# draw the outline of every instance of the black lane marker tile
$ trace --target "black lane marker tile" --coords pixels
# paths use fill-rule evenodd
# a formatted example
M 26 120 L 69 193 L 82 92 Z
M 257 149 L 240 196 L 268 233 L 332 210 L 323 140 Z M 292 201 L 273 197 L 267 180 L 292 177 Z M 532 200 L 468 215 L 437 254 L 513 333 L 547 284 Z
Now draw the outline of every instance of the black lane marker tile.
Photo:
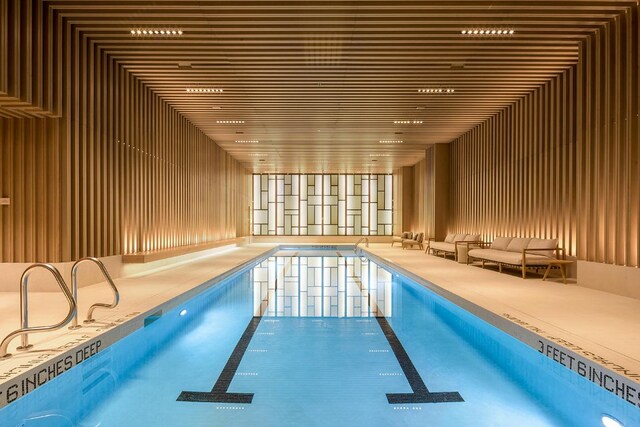
M 252 338 L 262 318 L 263 317 L 253 317 L 249 323 L 213 387 L 211 392 L 201 392 L 183 391 L 177 399 L 177 401 L 200 402 L 235 403 L 252 403 L 253 393 L 228 393 L 227 391 Z
M 458 392 L 430 392 L 421 377 L 397 336 L 387 321 L 385 317 L 375 317 L 395 355 L 409 383 L 413 393 L 387 393 L 388 404 L 425 403 L 464 402 L 464 400 Z

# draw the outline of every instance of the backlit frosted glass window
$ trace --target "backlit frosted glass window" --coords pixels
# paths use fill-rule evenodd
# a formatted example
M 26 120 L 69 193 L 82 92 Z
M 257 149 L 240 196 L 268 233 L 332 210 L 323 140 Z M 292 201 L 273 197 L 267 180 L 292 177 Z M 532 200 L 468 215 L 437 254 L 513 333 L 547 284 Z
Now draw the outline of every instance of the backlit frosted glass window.
M 391 235 L 393 227 L 393 176 L 384 174 L 256 174 L 253 178 L 253 192 L 252 231 L 255 235 Z

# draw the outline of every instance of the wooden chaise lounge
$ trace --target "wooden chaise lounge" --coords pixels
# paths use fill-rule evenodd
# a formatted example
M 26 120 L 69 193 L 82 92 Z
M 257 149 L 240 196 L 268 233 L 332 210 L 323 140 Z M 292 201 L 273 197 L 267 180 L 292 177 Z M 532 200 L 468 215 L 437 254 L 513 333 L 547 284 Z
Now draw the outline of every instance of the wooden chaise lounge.
M 458 260 L 458 249 L 460 245 L 471 245 L 475 243 L 482 243 L 480 240 L 480 234 L 450 233 L 449 232 L 443 242 L 433 240 L 433 238 L 429 238 L 426 248 L 425 253 L 431 252 L 435 256 L 441 255 L 445 258 L 449 255 L 453 255 L 455 260 Z
M 511 266 L 521 268 L 522 272 L 522 279 L 526 278 L 526 269 L 531 267 L 536 268 L 548 267 L 551 261 L 566 258 L 564 249 L 559 247 L 557 239 L 549 239 L 506 237 L 497 237 L 488 248 L 488 244 L 482 244 L 483 248 L 477 248 L 469 250 L 468 255 L 468 263 L 474 260 L 482 262 L 482 268 L 488 262 L 497 264 L 501 273 L 503 265 Z
M 395 243 L 400 243 L 401 245 L 403 241 L 407 239 L 412 239 L 413 237 L 413 233 L 409 231 L 406 231 L 401 234 L 401 236 L 393 236 L 391 246 L 393 247 Z
M 402 248 L 405 249 L 408 247 L 418 246 L 421 251 L 423 249 L 424 233 L 420 232 L 415 235 L 413 239 L 407 239 L 403 240 L 402 244 Z

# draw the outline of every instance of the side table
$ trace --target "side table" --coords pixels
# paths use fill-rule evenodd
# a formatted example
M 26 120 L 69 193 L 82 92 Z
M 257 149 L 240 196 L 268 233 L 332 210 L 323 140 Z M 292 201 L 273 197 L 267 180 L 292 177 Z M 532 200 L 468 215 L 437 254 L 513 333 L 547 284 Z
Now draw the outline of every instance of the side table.
M 564 285 L 566 282 L 566 266 L 571 264 L 575 261 L 563 259 L 553 259 L 549 261 L 542 280 L 545 281 L 550 271 L 552 266 L 558 266 L 560 270 Z

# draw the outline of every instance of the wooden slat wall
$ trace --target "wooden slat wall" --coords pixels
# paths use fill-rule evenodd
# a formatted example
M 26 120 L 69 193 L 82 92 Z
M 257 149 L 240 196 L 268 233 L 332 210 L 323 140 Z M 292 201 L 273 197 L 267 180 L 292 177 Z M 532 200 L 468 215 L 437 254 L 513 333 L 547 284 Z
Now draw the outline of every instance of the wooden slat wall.
M 639 103 L 640 93 L 638 6 L 610 22 L 581 45 L 581 59 L 576 67 L 569 70 L 452 142 L 451 147 L 451 210 L 450 231 L 481 232 L 487 241 L 501 235 L 541 237 L 557 237 L 570 254 L 582 260 L 638 267 L 640 263 L 640 139 L 639 135 L 640 119 Z
M 59 70 L 62 46 L 61 39 L 55 36 L 59 28 L 59 21 L 54 18 L 54 12 L 41 1 L 31 0 L 0 0 L 0 117 L 58 117 L 61 110 L 61 80 L 56 77 Z
M 618 16 L 581 46 L 582 61 L 578 64 L 577 75 L 579 82 L 578 101 L 577 139 L 579 143 L 577 152 L 578 198 L 578 258 L 586 260 L 628 266 L 640 266 L 640 165 L 639 105 L 640 93 L 640 71 L 638 61 L 640 46 L 640 33 L 638 23 L 639 7 L 628 9 L 624 15 Z
M 59 42 L 65 48 L 50 67 L 63 67 L 69 72 L 57 74 L 66 96 L 50 101 L 40 88 L 51 88 L 48 74 L 30 73 L 35 69 L 47 68 L 42 61 L 24 59 L 43 57 L 38 53 L 0 65 L 0 83 L 5 83 L 22 101 L 2 109 L 10 117 L 0 119 L 0 197 L 11 197 L 11 206 L 0 206 L 0 262 L 70 261 L 85 256 L 106 256 L 156 250 L 223 240 L 246 234 L 248 230 L 248 204 L 250 192 L 250 175 L 241 165 L 184 117 L 69 24 L 60 29 Z M 18 45 L 31 38 L 47 38 L 43 34 L 50 34 L 47 26 L 32 31 L 31 22 L 58 21 L 50 17 L 46 19 L 30 8 L 40 8 L 41 2 L 33 1 L 1 2 L 0 23 L 10 19 L 23 27 Z M 59 106 L 63 118 L 15 118 L 39 116 L 42 105 Z M 31 40 L 26 46 L 37 46 L 40 52 L 46 41 Z M 0 50 L 0 57 L 11 56 L 14 48 Z M 7 42 L 7 32 L 0 28 L 0 44 Z M 15 83 L 16 76 L 24 76 L 20 83 Z M 11 11 L 13 6 L 24 8 L 17 12 Z
M 431 161 L 430 157 L 431 153 L 427 149 L 425 158 L 413 166 L 413 200 L 412 206 L 411 224 L 407 225 L 403 231 L 424 232 L 428 236 L 430 235 L 432 223 L 430 222 L 432 218 L 428 218 L 428 205 L 430 199 L 428 195 L 431 194 L 429 188 L 430 179 L 427 175 L 427 163 Z
M 575 124 L 575 72 L 569 70 L 451 143 L 450 232 L 481 232 L 483 239 L 490 241 L 497 236 L 521 236 L 559 239 L 562 246 L 575 255 L 575 196 L 576 192 L 574 128 Z
M 69 80 L 74 94 L 68 124 L 75 131 L 70 134 L 72 182 L 72 259 L 88 255 L 101 256 L 150 251 L 227 239 L 236 237 L 238 216 L 248 177 L 240 165 L 192 124 L 130 74 L 122 69 L 95 46 L 77 35 L 73 43 L 79 59 L 78 66 Z
M 70 243 L 67 237 L 69 233 L 68 210 L 66 202 L 67 179 L 64 158 L 67 152 L 64 137 L 61 131 L 61 119 L 12 119 L 0 118 L 0 197 L 10 197 L 10 206 L 0 206 L 0 262 L 55 261 L 68 259 Z

